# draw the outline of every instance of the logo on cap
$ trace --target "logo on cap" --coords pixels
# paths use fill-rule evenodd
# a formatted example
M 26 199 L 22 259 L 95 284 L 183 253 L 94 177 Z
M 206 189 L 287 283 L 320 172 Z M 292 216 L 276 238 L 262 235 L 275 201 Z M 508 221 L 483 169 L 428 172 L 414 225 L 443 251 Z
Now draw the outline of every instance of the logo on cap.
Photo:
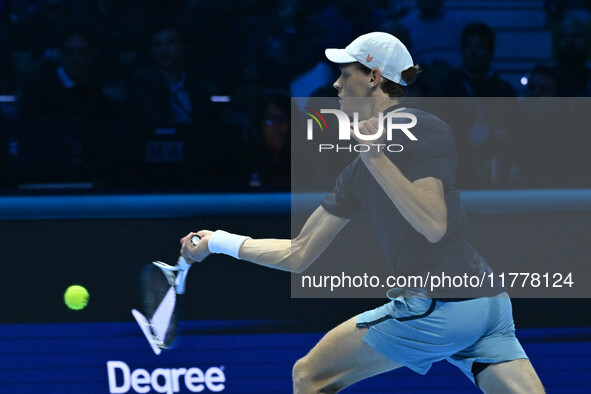
M 366 58 L 367 63 L 368 62 L 371 62 L 373 59 L 373 57 L 368 54 Z

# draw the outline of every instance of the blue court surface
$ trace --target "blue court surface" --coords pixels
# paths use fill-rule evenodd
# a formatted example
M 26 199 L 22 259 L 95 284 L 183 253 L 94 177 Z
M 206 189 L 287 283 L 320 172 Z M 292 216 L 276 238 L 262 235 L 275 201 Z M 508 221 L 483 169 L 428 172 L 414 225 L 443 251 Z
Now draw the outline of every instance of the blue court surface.
M 221 392 L 284 393 L 291 392 L 291 367 L 322 335 L 318 333 L 280 333 L 283 323 L 270 321 L 198 321 L 182 323 L 176 347 L 156 357 L 135 323 L 93 323 L 1 325 L 0 393 L 166 393 Z M 522 342 L 549 393 L 588 393 L 591 387 L 591 328 L 570 328 L 566 329 L 530 329 L 518 331 L 518 336 Z M 344 391 L 351 393 L 472 393 L 480 392 L 460 372 L 446 362 L 440 362 L 424 377 L 404 368 L 361 382 Z M 216 332 L 248 332 L 254 327 L 264 325 L 270 334 L 216 334 Z

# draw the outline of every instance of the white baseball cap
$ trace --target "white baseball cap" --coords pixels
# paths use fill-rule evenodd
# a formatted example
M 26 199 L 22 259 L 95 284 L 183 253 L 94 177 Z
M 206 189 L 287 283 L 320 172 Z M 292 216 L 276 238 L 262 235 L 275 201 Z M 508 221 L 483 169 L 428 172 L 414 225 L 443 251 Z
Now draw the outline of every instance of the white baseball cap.
M 379 69 L 383 77 L 401 85 L 406 86 L 406 82 L 402 80 L 401 73 L 414 65 L 412 58 L 404 44 L 397 38 L 391 34 L 380 32 L 374 32 L 362 35 L 349 44 L 345 49 L 330 48 L 325 50 L 326 57 L 332 62 L 337 63 L 347 63 L 358 62 L 371 69 L 375 67 Z

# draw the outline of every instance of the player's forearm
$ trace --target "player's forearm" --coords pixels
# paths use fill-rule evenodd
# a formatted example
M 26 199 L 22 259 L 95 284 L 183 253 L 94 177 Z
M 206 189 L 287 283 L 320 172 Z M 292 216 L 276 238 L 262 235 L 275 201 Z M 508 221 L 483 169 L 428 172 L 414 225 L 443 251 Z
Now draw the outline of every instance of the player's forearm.
M 298 245 L 295 241 L 283 239 L 247 239 L 242 245 L 239 252 L 239 258 L 249 261 L 259 265 L 290 272 L 301 272 L 312 263 L 303 254 L 298 252 Z
M 447 229 L 447 211 L 445 202 L 434 193 L 428 192 L 416 184 L 411 182 L 405 177 L 394 163 L 382 154 L 362 155 L 362 159 L 370 172 L 383 189 L 399 211 L 415 230 L 422 234 L 431 242 L 436 242 L 443 237 Z
M 348 223 L 349 219 L 337 217 L 328 212 L 320 205 L 307 220 L 299 235 L 294 240 L 284 239 L 252 239 L 246 236 L 232 234 L 222 230 L 213 231 L 207 230 L 202 230 L 196 233 L 190 233 L 181 239 L 181 254 L 191 261 L 201 262 L 212 253 L 220 253 L 268 267 L 297 273 L 301 273 L 321 255 L 341 229 Z M 189 241 L 194 234 L 202 238 L 197 245 L 192 245 Z
M 327 212 L 322 207 L 318 207 L 306 222 L 299 235 L 294 240 L 264 239 L 246 239 L 239 249 L 239 258 L 272 268 L 298 273 L 301 273 L 315 261 L 324 251 L 333 240 L 341 229 L 348 223 L 350 219 L 339 218 Z

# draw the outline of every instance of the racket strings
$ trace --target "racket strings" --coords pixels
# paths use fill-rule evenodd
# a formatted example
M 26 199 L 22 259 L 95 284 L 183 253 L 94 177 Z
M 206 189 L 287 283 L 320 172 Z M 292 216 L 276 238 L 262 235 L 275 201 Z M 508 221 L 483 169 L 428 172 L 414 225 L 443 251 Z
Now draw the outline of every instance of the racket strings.
M 165 347 L 167 343 L 166 339 L 172 319 L 176 302 L 176 296 L 174 288 L 171 286 L 165 296 L 160 303 L 150 321 L 150 329 L 153 334 L 155 342 L 159 347 Z
M 143 311 L 148 322 L 148 329 L 151 335 L 153 341 L 159 348 L 166 348 L 171 345 L 174 339 L 177 325 L 176 309 L 177 301 L 174 284 L 176 275 L 172 272 L 163 269 L 153 264 L 149 264 L 144 268 L 141 278 L 141 290 Z

